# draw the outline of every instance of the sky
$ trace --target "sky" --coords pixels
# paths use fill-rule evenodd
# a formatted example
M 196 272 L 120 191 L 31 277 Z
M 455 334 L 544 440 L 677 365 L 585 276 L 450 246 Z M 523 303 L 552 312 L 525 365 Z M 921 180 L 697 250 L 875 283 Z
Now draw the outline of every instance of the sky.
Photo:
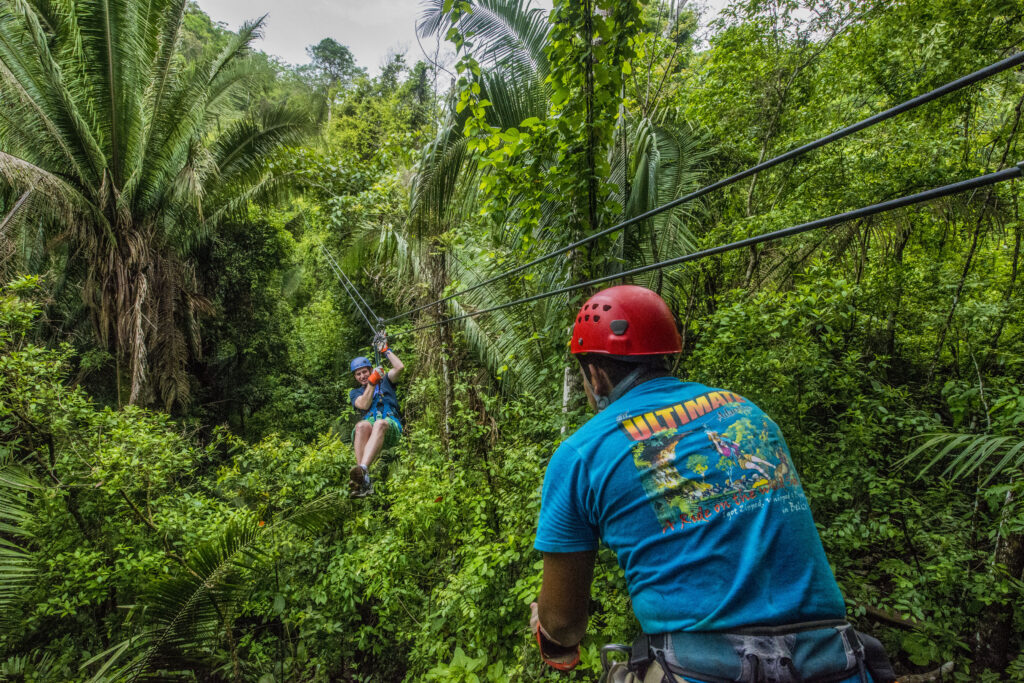
M 421 0 L 239 0 L 198 0 L 199 5 L 214 21 L 223 22 L 234 31 L 244 21 L 268 14 L 263 39 L 255 44 L 256 48 L 296 65 L 309 62 L 305 48 L 328 36 L 349 47 L 359 64 L 375 75 L 390 53 L 406 52 L 410 63 L 423 56 L 415 37 L 415 22 L 420 12 Z M 700 0 L 712 13 L 726 4 L 728 0 Z M 550 10 L 552 0 L 532 0 L 533 6 Z M 431 43 L 422 46 L 433 55 L 437 44 Z

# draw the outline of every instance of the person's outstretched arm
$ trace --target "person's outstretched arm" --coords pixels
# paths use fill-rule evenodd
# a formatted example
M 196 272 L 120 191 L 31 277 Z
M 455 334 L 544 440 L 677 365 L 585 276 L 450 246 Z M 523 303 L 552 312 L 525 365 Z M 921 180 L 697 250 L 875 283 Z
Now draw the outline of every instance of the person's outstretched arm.
M 401 375 L 405 367 L 401 361 L 393 351 L 389 347 L 386 337 L 384 337 L 379 347 L 379 350 L 389 362 L 392 366 L 387 375 L 390 382 L 395 383 Z

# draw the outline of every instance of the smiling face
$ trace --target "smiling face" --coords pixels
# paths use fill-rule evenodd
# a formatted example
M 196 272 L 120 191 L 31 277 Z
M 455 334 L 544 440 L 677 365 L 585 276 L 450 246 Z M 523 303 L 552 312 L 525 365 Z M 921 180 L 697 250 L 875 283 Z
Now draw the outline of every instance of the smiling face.
M 371 373 L 371 369 L 367 367 L 359 367 L 354 372 L 354 376 L 357 381 L 361 386 L 365 386 Z

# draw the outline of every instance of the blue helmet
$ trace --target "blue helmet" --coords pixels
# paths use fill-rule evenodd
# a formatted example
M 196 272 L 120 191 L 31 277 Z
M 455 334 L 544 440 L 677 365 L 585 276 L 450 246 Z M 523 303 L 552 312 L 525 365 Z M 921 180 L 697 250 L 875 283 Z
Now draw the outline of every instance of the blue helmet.
M 359 356 L 361 357 L 357 357 L 350 362 L 350 372 L 354 372 L 360 368 L 372 368 L 372 363 L 368 358 Z

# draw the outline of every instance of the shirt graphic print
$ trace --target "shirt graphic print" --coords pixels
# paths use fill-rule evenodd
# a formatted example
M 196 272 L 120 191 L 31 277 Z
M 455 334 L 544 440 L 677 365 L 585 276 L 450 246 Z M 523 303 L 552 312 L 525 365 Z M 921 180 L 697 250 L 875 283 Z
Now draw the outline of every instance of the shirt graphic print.
M 705 521 L 715 514 L 739 508 L 769 491 L 782 492 L 793 506 L 806 506 L 785 443 L 779 435 L 777 426 L 740 396 L 726 391 L 711 391 L 684 402 L 620 421 L 620 426 L 636 443 L 631 450 L 634 463 L 640 474 L 643 488 L 665 532 L 680 525 Z M 690 423 L 715 410 L 716 424 L 704 423 L 694 428 Z

